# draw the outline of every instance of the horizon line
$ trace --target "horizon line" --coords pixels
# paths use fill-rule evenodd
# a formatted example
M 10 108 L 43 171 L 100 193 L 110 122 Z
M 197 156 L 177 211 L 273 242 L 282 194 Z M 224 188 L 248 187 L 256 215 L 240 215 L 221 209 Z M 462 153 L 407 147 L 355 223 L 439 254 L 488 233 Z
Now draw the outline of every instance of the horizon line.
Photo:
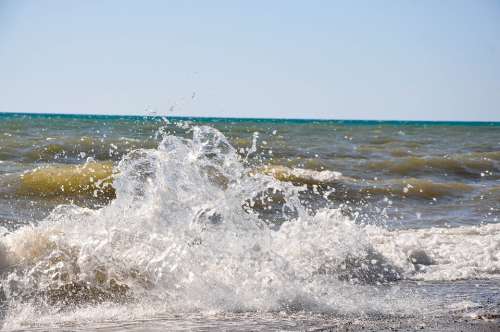
M 413 120 L 391 119 L 350 119 L 328 118 L 293 118 L 271 117 L 238 117 L 232 116 L 228 117 L 220 116 L 205 116 L 183 115 L 149 114 L 104 114 L 82 113 L 55 113 L 21 112 L 0 111 L 0 116 L 5 115 L 19 115 L 42 116 L 58 116 L 103 117 L 154 118 L 196 119 L 205 120 L 213 119 L 218 120 L 243 120 L 266 121 L 289 121 L 312 122 L 316 121 L 321 122 L 359 122 L 382 123 L 400 123 L 404 122 L 411 123 L 427 123 L 444 124 L 448 123 L 479 124 L 500 124 L 500 121 L 490 120 Z

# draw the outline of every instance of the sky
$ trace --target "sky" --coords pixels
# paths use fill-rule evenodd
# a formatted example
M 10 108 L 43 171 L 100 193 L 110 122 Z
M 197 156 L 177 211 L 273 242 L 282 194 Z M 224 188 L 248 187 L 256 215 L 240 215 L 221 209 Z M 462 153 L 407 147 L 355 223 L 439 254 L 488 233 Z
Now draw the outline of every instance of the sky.
M 157 114 L 193 116 L 408 120 L 500 121 L 500 1 L 487 0 L 339 1 L 217 1 L 56 1 L 0 0 L 0 112 L 107 114 Z

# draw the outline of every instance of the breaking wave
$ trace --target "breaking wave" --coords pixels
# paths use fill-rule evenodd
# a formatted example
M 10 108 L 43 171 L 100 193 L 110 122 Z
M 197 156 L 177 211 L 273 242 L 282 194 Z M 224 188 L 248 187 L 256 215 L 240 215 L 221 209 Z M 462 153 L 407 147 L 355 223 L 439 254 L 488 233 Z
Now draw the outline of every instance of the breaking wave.
M 114 188 L 112 187 L 113 167 L 112 163 L 108 162 L 95 162 L 91 160 L 82 165 L 52 165 L 48 167 L 42 167 L 26 172 L 20 176 L 20 183 L 17 188 L 17 193 L 24 196 L 31 196 L 35 195 L 44 197 L 62 195 L 91 195 L 96 197 L 103 196 L 110 198 L 114 197 Z
M 395 290 L 389 286 L 401 279 L 452 280 L 500 275 L 500 225 L 403 231 L 389 231 L 381 227 L 365 226 L 346 216 L 340 210 L 325 208 L 314 211 L 302 205 L 299 195 L 304 188 L 282 180 L 268 171 L 255 172 L 221 133 L 210 127 L 193 127 L 192 139 L 166 135 L 157 149 L 141 149 L 130 152 L 119 162 L 113 182 L 117 198 L 98 211 L 72 205 L 60 205 L 38 225 L 25 226 L 11 233 L 4 229 L 0 244 L 0 268 L 2 273 L 2 289 L 10 322 L 19 321 L 20 312 L 32 312 L 33 307 L 48 310 L 114 301 L 116 304 L 153 303 L 161 310 L 190 313 L 198 310 L 241 311 L 280 311 L 415 313 L 425 306 L 417 295 Z M 88 164 L 79 168 L 40 170 L 24 175 L 24 188 L 34 193 L 40 187 L 50 186 L 39 179 L 61 178 L 72 188 L 73 181 L 100 172 L 99 180 L 110 177 L 110 165 Z M 314 182 L 315 174 L 282 172 L 281 179 L 293 181 L 301 178 Z M 272 218 L 263 217 L 262 209 L 275 209 L 285 221 L 277 228 Z M 333 172 L 322 175 L 335 182 L 342 175 Z M 96 190 L 88 183 L 88 190 Z

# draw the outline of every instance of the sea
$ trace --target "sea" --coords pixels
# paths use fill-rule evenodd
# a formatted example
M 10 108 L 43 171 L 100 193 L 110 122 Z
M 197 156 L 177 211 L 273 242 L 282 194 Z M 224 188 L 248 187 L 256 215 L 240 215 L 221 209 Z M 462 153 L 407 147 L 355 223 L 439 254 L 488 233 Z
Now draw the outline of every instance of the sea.
M 366 330 L 500 331 L 500 123 L 310 120 L 83 115 L 0 113 L 0 323 L 3 330 L 72 331 L 289 331 Z

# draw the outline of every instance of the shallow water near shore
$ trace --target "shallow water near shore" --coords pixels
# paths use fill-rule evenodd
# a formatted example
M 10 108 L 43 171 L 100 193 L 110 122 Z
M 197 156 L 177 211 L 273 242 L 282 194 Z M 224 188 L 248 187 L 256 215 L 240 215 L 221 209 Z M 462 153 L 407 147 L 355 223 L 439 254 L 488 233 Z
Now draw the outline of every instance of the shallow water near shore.
M 411 330 L 418 327 L 437 330 L 473 329 L 496 330 L 500 311 L 500 125 L 496 123 L 428 123 L 226 119 L 0 114 L 0 257 L 3 329 L 202 330 L 217 328 L 233 330 L 296 330 L 330 328 Z

